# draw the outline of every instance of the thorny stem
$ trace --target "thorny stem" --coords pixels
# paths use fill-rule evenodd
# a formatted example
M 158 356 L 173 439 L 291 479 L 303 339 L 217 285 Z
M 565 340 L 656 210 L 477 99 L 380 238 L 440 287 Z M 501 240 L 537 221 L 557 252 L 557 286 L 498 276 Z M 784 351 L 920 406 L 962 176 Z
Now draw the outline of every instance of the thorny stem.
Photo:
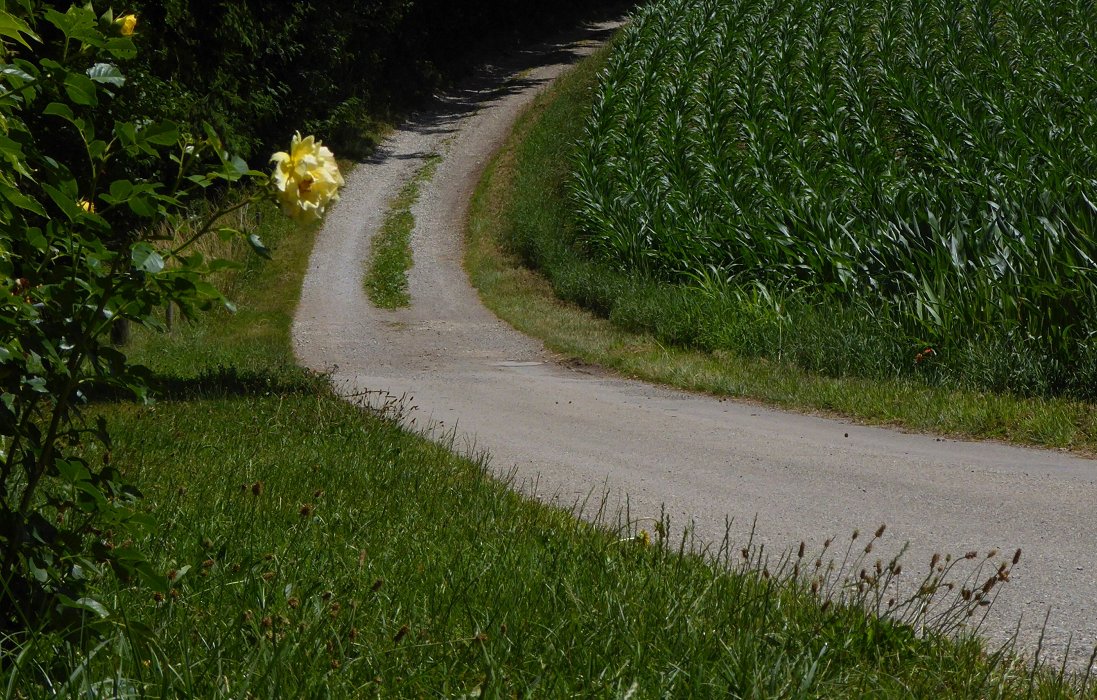
M 187 248 L 199 239 L 209 233 L 216 221 L 228 214 L 238 210 L 254 202 L 255 198 L 246 198 L 234 205 L 219 210 L 208 219 L 201 229 L 179 246 L 169 253 L 173 257 L 178 255 Z

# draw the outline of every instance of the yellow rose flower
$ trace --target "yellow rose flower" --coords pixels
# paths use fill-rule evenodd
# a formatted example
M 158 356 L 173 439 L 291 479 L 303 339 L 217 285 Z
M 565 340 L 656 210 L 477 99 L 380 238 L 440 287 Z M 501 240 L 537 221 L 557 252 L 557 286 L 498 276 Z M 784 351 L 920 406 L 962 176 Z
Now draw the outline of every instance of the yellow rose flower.
M 129 37 L 133 35 L 136 27 L 137 19 L 136 15 L 132 14 L 128 14 L 118 18 L 115 23 L 119 26 L 119 31 L 122 36 Z
M 82 210 L 87 213 L 95 213 L 96 209 L 94 203 L 86 199 L 82 199 L 77 202 L 78 207 Z
M 327 206 L 338 200 L 338 189 L 345 184 L 332 152 L 312 136 L 302 138 L 299 132 L 294 135 L 289 152 L 277 152 L 270 158 L 275 165 L 272 177 L 283 211 L 294 218 L 317 219 L 323 215 Z

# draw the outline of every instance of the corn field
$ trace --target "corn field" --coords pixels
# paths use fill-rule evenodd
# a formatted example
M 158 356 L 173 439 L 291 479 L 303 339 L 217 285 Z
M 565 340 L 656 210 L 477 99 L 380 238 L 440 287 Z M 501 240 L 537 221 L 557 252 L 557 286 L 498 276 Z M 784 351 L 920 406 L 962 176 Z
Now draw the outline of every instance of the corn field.
M 947 349 L 992 337 L 1057 367 L 1053 392 L 1094 397 L 1097 389 L 1072 379 L 1071 368 L 1097 344 L 1097 15 L 1093 0 L 659 0 L 637 11 L 616 42 L 580 144 L 571 186 L 584 246 L 621 270 L 755 300 L 826 298 L 909 337 Z

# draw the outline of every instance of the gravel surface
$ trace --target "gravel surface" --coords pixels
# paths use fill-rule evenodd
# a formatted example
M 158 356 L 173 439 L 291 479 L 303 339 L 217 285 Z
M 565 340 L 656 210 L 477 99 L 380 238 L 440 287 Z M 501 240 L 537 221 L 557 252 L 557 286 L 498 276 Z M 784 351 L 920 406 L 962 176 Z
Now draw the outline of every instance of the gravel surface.
M 933 553 L 1024 549 L 1024 557 L 981 630 L 992 641 L 1006 639 L 1020 624 L 1019 648 L 1034 654 L 1049 609 L 1042 659 L 1061 660 L 1072 637 L 1070 666 L 1083 668 L 1097 639 L 1097 463 L 1061 453 L 908 434 L 700 396 L 574 368 L 497 319 L 481 305 L 462 268 L 462 240 L 469 200 L 488 158 L 501 146 L 516 116 L 548 82 L 607 37 L 612 25 L 594 25 L 560 41 L 511 55 L 394 133 L 375 157 L 351 173 L 340 204 L 329 214 L 313 251 L 294 326 L 295 351 L 302 365 L 332 373 L 334 383 L 348 394 L 368 394 L 371 405 L 403 400 L 406 423 L 440 439 L 456 438 L 457 447 L 488 452 L 497 471 L 514 471 L 524 490 L 568 506 L 587 501 L 587 512 L 604 503 L 611 511 L 626 502 L 632 519 L 657 518 L 663 506 L 677 525 L 689 525 L 700 538 L 719 541 L 730 518 L 732 536 L 743 543 L 751 532 L 772 551 L 873 530 L 883 522 L 889 527 L 877 555 L 886 557 L 907 541 L 906 569 L 924 573 Z M 361 289 L 370 240 L 398 188 L 435 152 L 445 156 L 417 206 L 410 308 L 393 312 L 374 309 Z

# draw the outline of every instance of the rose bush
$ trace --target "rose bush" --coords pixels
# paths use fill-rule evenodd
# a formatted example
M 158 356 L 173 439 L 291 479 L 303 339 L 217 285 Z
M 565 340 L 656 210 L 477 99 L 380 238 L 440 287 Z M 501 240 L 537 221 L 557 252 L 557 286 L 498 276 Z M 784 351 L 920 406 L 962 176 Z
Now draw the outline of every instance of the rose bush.
M 243 195 L 196 222 L 190 205 L 244 181 L 254 185 L 252 198 L 271 196 L 270 177 L 227 152 L 215 131 L 207 126 L 194 133 L 175 124 L 140 117 L 140 105 L 126 104 L 119 96 L 128 83 L 119 65 L 135 55 L 135 15 L 96 14 L 88 4 L 62 12 L 25 0 L 13 5 L 0 4 L 0 281 L 0 641 L 0 657 L 26 632 L 80 628 L 86 633 L 115 622 L 105 604 L 90 597 L 88 582 L 111 571 L 124 580 L 166 591 L 164 575 L 151 569 L 132 544 L 151 521 L 132 506 L 140 496 L 111 461 L 110 438 L 103 423 L 87 424 L 84 408 L 104 388 L 146 397 L 148 376 L 110 342 L 112 328 L 123 322 L 161 329 L 162 309 L 172 303 L 187 313 L 228 302 L 206 277 L 232 263 L 204 259 L 191 245 L 202 236 L 245 237 L 258 254 L 268 253 L 258 237 L 218 225 L 224 214 L 249 203 Z M 284 205 L 318 217 L 335 198 L 342 181 L 330 152 L 312 139 L 297 136 L 289 153 L 277 157 L 276 183 Z M 186 222 L 191 236 L 180 242 L 171 234 Z

